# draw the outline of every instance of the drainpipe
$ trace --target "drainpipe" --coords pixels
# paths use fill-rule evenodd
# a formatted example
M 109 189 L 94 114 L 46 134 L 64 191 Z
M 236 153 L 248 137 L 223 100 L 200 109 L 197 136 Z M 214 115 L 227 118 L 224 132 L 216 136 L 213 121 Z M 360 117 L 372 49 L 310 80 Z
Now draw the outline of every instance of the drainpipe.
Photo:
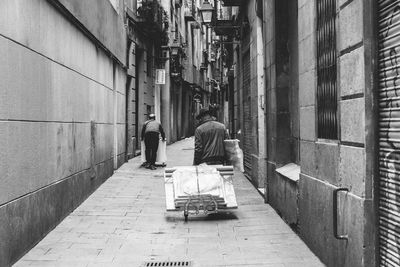
M 170 88 L 171 84 L 170 71 L 170 54 L 168 50 L 167 59 L 165 62 L 165 74 L 166 76 L 165 81 L 165 85 L 161 86 L 160 91 L 160 118 L 162 126 L 166 135 L 167 143 L 168 145 L 171 141 L 171 126 L 170 128 L 171 120 L 171 109 L 170 103 L 171 104 L 170 98 L 171 100 L 171 92 Z M 171 21 L 170 6 L 170 0 L 161 0 L 161 4 L 167 13 L 170 20 L 170 25 L 172 25 Z

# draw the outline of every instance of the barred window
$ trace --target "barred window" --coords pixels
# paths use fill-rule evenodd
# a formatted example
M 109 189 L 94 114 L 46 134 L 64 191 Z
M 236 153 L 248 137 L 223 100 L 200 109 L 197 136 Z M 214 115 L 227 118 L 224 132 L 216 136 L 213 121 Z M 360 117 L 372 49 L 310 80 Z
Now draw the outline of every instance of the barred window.
M 336 53 L 336 29 L 335 25 L 336 17 L 336 0 L 317 0 L 317 124 L 318 138 L 338 140 L 337 96 L 337 76 Z

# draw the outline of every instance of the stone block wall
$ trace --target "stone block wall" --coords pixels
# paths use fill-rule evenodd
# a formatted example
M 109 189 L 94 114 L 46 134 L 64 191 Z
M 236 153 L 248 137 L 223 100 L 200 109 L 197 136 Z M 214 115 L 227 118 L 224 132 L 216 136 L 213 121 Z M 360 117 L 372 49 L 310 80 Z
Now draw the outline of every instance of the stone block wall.
M 1 95 L 0 116 L 0 219 L 0 266 L 7 266 L 14 262 L 79 204 L 106 179 L 112 174 L 113 170 L 125 161 L 125 107 L 126 73 L 123 67 L 125 60 L 118 52 L 126 47 L 104 40 L 102 49 L 94 41 L 93 36 L 108 33 L 91 31 L 90 20 L 97 17 L 90 13 L 84 16 L 88 2 L 79 8 L 79 3 L 75 1 L 73 6 L 64 7 L 50 4 L 51 1 L 39 0 L 24 1 L 20 0 L 7 0 L 1 2 L 0 15 L 0 88 Z M 115 11 L 105 12 L 102 16 L 110 16 L 108 22 L 116 22 L 110 26 L 118 28 L 122 20 Z M 63 15 L 58 8 L 75 12 L 80 26 L 87 24 L 86 32 L 81 29 L 71 17 Z M 96 1 L 95 5 L 113 8 L 107 1 Z M 120 41 L 125 44 L 125 38 Z
M 274 171 L 274 175 L 268 176 L 269 178 L 268 182 L 269 186 L 269 203 L 278 213 L 293 229 L 293 230 L 297 230 L 298 216 L 298 188 L 297 181 L 292 180 L 285 176 Z
M 297 179 L 291 179 L 283 173 L 277 173 L 276 169 L 289 164 L 295 167 L 299 160 L 300 149 L 299 138 L 302 133 L 313 134 L 307 129 L 313 126 L 313 121 L 308 121 L 310 125 L 300 125 L 299 120 L 313 111 L 309 108 L 303 111 L 299 109 L 299 80 L 298 69 L 300 57 L 298 52 L 297 1 L 267 1 L 264 5 L 264 30 L 266 42 L 264 47 L 266 68 L 266 117 L 267 159 L 267 180 L 266 185 L 267 201 L 280 214 L 283 219 L 296 228 L 298 221 L 298 192 Z
M 364 49 L 365 41 L 364 31 L 365 27 L 369 27 L 364 16 L 364 4 L 362 0 L 344 1 L 337 1 L 337 29 L 338 99 L 338 119 L 340 132 L 338 140 L 328 140 L 318 139 L 317 134 L 316 116 L 317 112 L 315 96 L 317 90 L 316 61 L 316 0 L 311 0 L 299 1 L 299 44 L 300 62 L 299 66 L 300 92 L 300 135 L 301 139 L 300 156 L 301 172 L 299 186 L 299 229 L 300 235 L 318 257 L 328 266 L 372 266 L 374 261 L 373 233 L 367 234 L 368 229 L 372 229 L 373 221 L 369 220 L 373 211 L 372 197 L 371 188 L 368 181 L 373 179 L 372 175 L 368 176 L 366 171 L 373 162 L 370 157 L 367 161 L 365 146 L 374 146 L 374 143 L 367 143 L 366 112 L 373 107 L 366 106 L 365 96 L 371 93 L 366 90 L 368 81 L 365 75 L 366 66 L 372 62 L 365 62 L 365 53 Z M 349 241 L 337 240 L 333 234 L 333 190 L 344 186 L 349 189 L 349 193 L 339 193 L 338 208 L 338 228 L 339 234 L 349 234 Z

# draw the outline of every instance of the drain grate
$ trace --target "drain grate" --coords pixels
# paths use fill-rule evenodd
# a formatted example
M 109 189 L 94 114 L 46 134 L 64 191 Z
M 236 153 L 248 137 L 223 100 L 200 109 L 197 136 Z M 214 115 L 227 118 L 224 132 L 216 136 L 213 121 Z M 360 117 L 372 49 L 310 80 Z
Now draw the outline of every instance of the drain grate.
M 190 261 L 150 261 L 144 263 L 143 267 L 169 267 L 174 266 L 172 267 L 179 266 L 188 267 L 192 266 L 192 262 Z

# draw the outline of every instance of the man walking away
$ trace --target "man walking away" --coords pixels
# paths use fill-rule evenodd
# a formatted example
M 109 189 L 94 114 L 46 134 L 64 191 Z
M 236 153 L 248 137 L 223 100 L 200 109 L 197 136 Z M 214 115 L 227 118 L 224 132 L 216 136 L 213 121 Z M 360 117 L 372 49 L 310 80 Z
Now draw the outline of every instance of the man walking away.
M 211 116 L 209 110 L 205 109 L 201 109 L 196 119 L 200 121 L 199 125 L 195 131 L 195 146 L 194 161 L 193 165 L 198 165 L 202 163 L 213 165 L 223 164 L 225 160 L 224 140 L 228 138 L 226 131 L 225 125 L 219 122 L 215 121 L 215 118 Z
M 146 162 L 144 166 L 149 169 L 154 170 L 156 169 L 155 165 L 157 154 L 158 147 L 159 143 L 159 135 L 161 134 L 163 141 L 165 141 L 165 134 L 163 129 L 160 123 L 155 120 L 156 119 L 155 114 L 149 114 L 149 120 L 144 123 L 142 130 L 142 141 L 144 137 Z

